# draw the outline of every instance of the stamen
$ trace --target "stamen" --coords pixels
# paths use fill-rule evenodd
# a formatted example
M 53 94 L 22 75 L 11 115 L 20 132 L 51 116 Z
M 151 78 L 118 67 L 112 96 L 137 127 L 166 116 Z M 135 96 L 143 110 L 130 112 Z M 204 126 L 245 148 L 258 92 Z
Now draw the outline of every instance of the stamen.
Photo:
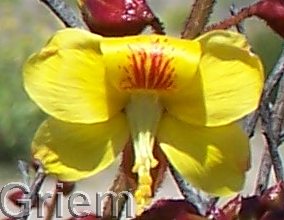
M 152 184 L 152 180 L 150 170 L 158 165 L 158 161 L 154 158 L 153 154 L 153 150 L 157 126 L 159 122 L 162 112 L 162 108 L 159 102 L 158 97 L 155 93 L 137 92 L 131 96 L 131 99 L 129 103 L 126 108 L 126 112 L 130 126 L 134 149 L 135 154 L 135 158 L 134 165 L 131 171 L 138 174 L 138 186 L 135 195 L 136 200 L 138 207 L 138 211 L 142 211 L 145 206 L 149 203 L 152 196 L 152 192 L 151 188 Z

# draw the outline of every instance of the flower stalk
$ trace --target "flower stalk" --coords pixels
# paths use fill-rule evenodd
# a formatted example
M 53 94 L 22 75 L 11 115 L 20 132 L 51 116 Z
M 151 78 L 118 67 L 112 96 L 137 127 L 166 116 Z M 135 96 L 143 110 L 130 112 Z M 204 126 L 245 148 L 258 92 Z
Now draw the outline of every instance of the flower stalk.
M 63 0 L 38 0 L 40 1 L 44 4 L 62 21 L 66 27 L 74 27 L 81 28 L 83 29 L 85 27 L 81 20 L 76 14 L 71 7 L 66 4 Z
M 210 14 L 212 13 L 214 5 L 216 1 L 214 0 L 195 0 L 186 22 L 183 32 L 181 34 L 181 38 L 189 39 L 193 39 L 203 32 L 204 27 L 205 27 L 209 20 Z

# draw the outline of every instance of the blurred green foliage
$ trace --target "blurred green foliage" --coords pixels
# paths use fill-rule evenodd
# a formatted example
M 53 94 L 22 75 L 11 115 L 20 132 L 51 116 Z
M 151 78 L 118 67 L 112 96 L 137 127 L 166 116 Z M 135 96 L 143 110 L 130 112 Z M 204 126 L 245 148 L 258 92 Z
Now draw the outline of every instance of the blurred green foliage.
M 35 0 L 1 0 L 0 3 L 0 86 L 0 163 L 14 162 L 20 158 L 28 159 L 29 155 L 29 146 L 34 133 L 37 127 L 44 118 L 44 114 L 29 100 L 23 89 L 21 72 L 22 66 L 29 55 L 38 50 L 57 29 L 63 28 L 62 24 L 50 13 L 44 5 Z M 254 51 L 259 54 L 264 61 L 267 71 L 271 69 L 278 55 L 281 48 L 281 40 L 276 34 L 272 33 L 266 25 L 261 21 L 254 19 L 246 23 L 246 30 L 250 41 L 253 46 Z M 152 0 L 150 2 L 157 13 L 164 22 L 169 34 L 178 36 L 178 34 L 182 28 L 185 21 L 185 17 L 188 12 L 190 4 L 187 0 L 176 1 L 181 4 L 170 4 L 164 4 L 164 0 Z M 212 21 L 217 21 L 229 15 L 228 8 L 231 2 L 223 0 L 221 4 L 217 4 L 212 17 Z M 236 1 L 237 6 L 246 5 L 251 1 Z M 75 7 L 75 0 L 68 0 L 67 2 Z
M 1 23 L 0 30 L 0 106 L 0 159 L 1 163 L 14 161 L 19 158 L 28 158 L 28 147 L 34 132 L 39 123 L 43 119 L 43 115 L 38 109 L 28 98 L 23 89 L 21 73 L 22 66 L 24 62 L 48 37 L 57 27 L 59 27 L 58 23 L 52 24 L 55 21 L 42 6 L 35 7 L 30 0 L 26 1 L 18 0 L 10 0 L 4 1 L 2 0 L 0 4 L 0 19 Z

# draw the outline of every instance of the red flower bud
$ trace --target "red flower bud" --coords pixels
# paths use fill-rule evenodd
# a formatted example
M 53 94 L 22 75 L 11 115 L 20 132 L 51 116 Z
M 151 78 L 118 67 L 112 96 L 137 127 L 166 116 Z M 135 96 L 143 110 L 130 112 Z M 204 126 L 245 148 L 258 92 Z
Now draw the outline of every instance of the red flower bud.
M 261 0 L 255 4 L 250 7 L 251 13 L 265 20 L 270 27 L 276 32 L 283 37 L 284 37 L 284 0 Z
M 142 32 L 144 28 L 148 25 L 152 25 L 153 26 L 157 19 L 146 2 L 146 0 L 78 0 L 81 11 L 85 22 L 89 28 L 91 32 L 97 33 L 104 36 L 115 36 L 136 35 Z

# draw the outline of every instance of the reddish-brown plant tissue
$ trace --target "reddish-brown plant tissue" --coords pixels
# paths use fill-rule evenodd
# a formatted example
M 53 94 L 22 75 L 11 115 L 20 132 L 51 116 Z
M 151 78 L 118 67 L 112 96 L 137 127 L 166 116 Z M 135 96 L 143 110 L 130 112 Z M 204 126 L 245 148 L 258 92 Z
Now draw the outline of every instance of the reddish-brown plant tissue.
M 18 189 L 16 190 L 9 195 L 8 194 L 8 199 L 15 205 L 17 206 L 21 206 L 21 204 L 20 200 L 24 198 L 24 194 L 22 190 Z
M 151 25 L 155 16 L 153 14 L 150 8 L 146 2 L 146 0 L 79 0 L 79 6 L 81 10 L 84 20 L 88 27 L 89 27 L 90 31 L 104 36 L 117 36 L 136 35 L 142 32 L 147 25 Z
M 160 200 L 158 201 L 147 210 L 142 213 L 141 216 L 136 217 L 134 220 L 174 220 L 172 219 L 179 220 L 196 220 L 207 219 L 204 217 L 200 216 L 195 206 L 190 203 L 185 201 L 186 200 L 176 200 L 170 199 L 172 200 Z
M 82 213 L 82 217 L 78 216 L 80 217 L 73 217 L 67 220 L 100 220 L 101 218 L 96 217 L 96 215 L 92 213 L 91 213 L 87 215 Z
M 75 183 L 74 182 L 70 182 L 58 181 L 57 185 L 57 189 L 58 191 L 63 193 L 64 196 L 68 196 L 73 191 L 75 187 Z
M 275 185 L 264 191 L 262 195 L 255 195 L 247 197 L 246 198 L 238 196 L 227 203 L 223 208 L 219 209 L 215 207 L 211 210 L 210 216 L 212 216 L 214 220 L 236 220 L 234 219 L 243 220 L 284 220 L 284 183 L 280 182 Z
M 22 189 L 18 189 L 14 191 L 10 194 L 8 196 L 9 201 L 11 202 L 16 206 L 20 207 L 24 204 L 23 203 L 21 200 L 25 199 L 25 195 L 24 191 L 20 190 Z M 32 208 L 37 207 L 39 198 L 40 197 L 36 196 L 36 199 L 32 205 Z
M 251 14 L 258 16 L 260 18 L 264 19 L 271 28 L 276 32 L 283 37 L 284 37 L 284 0 L 262 0 L 251 6 L 250 9 Z
M 213 206 L 208 210 L 206 216 L 201 215 L 193 204 L 184 200 L 175 200 L 171 199 L 167 200 L 160 200 L 153 204 L 150 208 L 146 210 L 139 216 L 133 219 L 134 220 L 182 220 L 237 220 L 284 220 L 284 182 L 280 182 L 266 190 L 260 195 L 254 195 L 247 197 L 242 197 L 239 195 L 234 198 L 221 208 L 219 207 Z

